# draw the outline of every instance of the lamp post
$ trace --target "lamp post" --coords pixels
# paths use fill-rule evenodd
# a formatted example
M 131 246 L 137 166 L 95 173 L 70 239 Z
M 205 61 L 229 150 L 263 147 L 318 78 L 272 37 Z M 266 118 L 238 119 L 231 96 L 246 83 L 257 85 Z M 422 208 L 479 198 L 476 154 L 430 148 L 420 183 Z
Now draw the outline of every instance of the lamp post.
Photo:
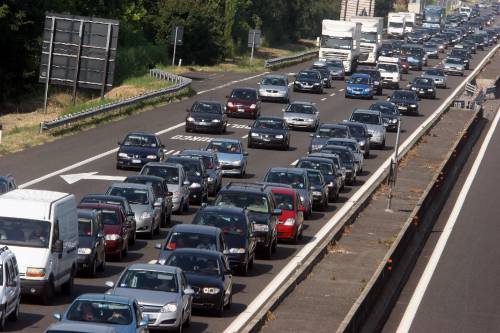
M 401 121 L 399 117 L 398 121 L 397 128 L 396 142 L 393 157 L 391 161 L 388 179 L 389 190 L 388 197 L 386 212 L 393 212 L 392 207 L 391 209 L 392 202 L 393 190 L 396 183 L 398 164 L 399 145 Z

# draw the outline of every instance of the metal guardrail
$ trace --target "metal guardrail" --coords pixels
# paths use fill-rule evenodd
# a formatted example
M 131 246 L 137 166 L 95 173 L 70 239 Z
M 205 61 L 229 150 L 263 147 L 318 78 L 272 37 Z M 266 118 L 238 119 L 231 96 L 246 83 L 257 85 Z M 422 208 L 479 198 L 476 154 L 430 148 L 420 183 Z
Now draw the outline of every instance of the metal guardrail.
M 282 57 L 271 59 L 265 61 L 265 67 L 267 68 L 271 68 L 280 66 L 288 64 L 295 62 L 298 62 L 312 58 L 315 56 L 318 56 L 318 50 L 313 50 L 311 51 L 307 51 L 289 56 Z
M 473 95 L 475 95 L 477 91 L 477 87 L 474 85 L 470 83 L 467 83 L 465 87 L 465 91 L 470 94 Z
M 51 121 L 40 123 L 40 132 L 52 129 L 95 116 L 118 110 L 122 108 L 130 106 L 136 103 L 147 101 L 147 100 L 174 94 L 190 86 L 192 79 L 187 78 L 170 73 L 157 69 L 150 69 L 150 76 L 157 79 L 168 81 L 174 83 L 174 86 L 164 88 L 138 95 L 116 102 L 110 103 L 96 107 L 90 108 L 86 110 L 59 118 Z

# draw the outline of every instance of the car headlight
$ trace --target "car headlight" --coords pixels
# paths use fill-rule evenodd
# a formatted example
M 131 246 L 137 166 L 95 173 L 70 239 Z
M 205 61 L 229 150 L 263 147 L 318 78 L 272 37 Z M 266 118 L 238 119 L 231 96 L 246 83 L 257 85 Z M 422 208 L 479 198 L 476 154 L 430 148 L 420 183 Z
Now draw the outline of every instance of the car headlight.
M 252 104 L 251 106 L 250 104 L 250 109 L 255 109 L 256 108 L 256 104 Z
M 415 87 L 411 87 L 411 90 L 417 90 L 417 88 Z
M 312 122 L 315 120 L 311 118 L 307 118 L 306 117 L 305 122 Z
M 212 122 L 217 123 L 222 122 L 218 119 L 213 119 Z
M 414 108 L 418 106 L 415 104 L 412 104 L 409 106 Z
M 259 92 L 260 95 L 264 95 L 266 92 L 266 90 L 262 89 L 260 89 Z
M 229 251 L 229 253 L 238 254 L 242 254 L 246 253 L 246 249 L 244 248 L 230 248 Z
M 305 203 L 305 198 L 301 195 L 300 197 L 301 203 Z
M 295 219 L 293 218 L 287 218 L 284 223 L 284 225 L 289 226 L 291 226 L 295 224 Z
M 285 137 L 283 135 L 279 134 L 280 135 L 275 135 L 275 138 L 279 139 L 283 139 Z
M 329 182 L 331 183 L 328 183 L 328 187 L 334 187 L 335 184 L 333 182 Z
M 367 92 L 371 92 L 372 88 L 365 88 L 364 91 Z
M 155 159 L 158 157 L 155 155 L 147 155 L 147 159 Z
M 269 230 L 269 226 L 264 224 L 254 224 L 254 230 L 260 232 L 268 232 Z
M 231 102 L 228 102 L 227 105 L 228 107 L 232 107 L 235 105 Z
M 397 123 L 398 120 L 395 118 L 391 120 L 391 124 L 392 122 L 393 124 Z
M 360 142 L 359 140 L 359 145 L 363 147 L 364 146 L 366 145 L 366 140 L 361 140 Z
M 44 268 L 40 268 L 28 267 L 26 269 L 26 277 L 44 278 L 46 274 L 45 275 L 45 270 Z
M 251 137 L 259 137 L 259 134 L 257 133 L 252 132 L 251 135 Z
M 321 84 L 319 83 L 314 83 L 314 86 L 319 86 Z
M 175 312 L 177 311 L 177 304 L 173 303 L 170 303 L 163 306 L 160 312 L 164 313 Z
M 347 90 L 348 91 L 352 91 L 352 87 L 349 87 L 348 85 Z
M 143 212 L 141 216 L 140 217 L 141 220 L 148 219 L 150 219 L 152 216 L 153 215 L 149 212 Z
M 214 178 L 212 177 L 208 177 L 207 181 L 211 183 L 212 182 L 214 182 Z
M 314 196 L 321 196 L 322 194 L 322 192 L 318 191 L 314 191 L 312 192 Z
M 118 156 L 124 158 L 128 158 L 128 154 L 124 153 L 119 153 Z
M 212 295 L 217 294 L 221 291 L 220 290 L 219 288 L 211 287 L 204 287 L 202 290 L 204 294 L 210 294 Z
M 194 182 L 190 184 L 189 188 L 193 189 L 196 188 L 201 188 L 201 184 L 199 183 Z
M 86 255 L 91 254 L 92 250 L 91 248 L 78 248 L 78 254 Z
M 186 120 L 189 122 L 193 122 L 196 120 L 192 117 L 188 117 Z
M 109 241 L 113 241 L 120 240 L 121 238 L 121 236 L 117 234 L 108 234 L 106 235 L 105 236 L 105 240 Z

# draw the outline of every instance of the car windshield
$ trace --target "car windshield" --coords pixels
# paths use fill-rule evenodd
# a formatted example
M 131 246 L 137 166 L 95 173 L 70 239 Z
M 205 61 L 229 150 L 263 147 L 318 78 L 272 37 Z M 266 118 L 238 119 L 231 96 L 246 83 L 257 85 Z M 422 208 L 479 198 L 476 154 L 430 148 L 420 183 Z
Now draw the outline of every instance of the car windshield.
M 131 204 L 147 205 L 149 203 L 148 196 L 148 192 L 145 190 L 135 188 L 117 187 L 111 187 L 106 194 L 112 195 L 121 196 L 127 199 L 127 201 Z
M 415 84 L 424 85 L 431 85 L 433 81 L 429 80 L 431 79 L 423 78 L 416 78 L 414 82 Z
M 412 92 L 402 91 L 397 91 L 393 93 L 393 97 L 397 99 L 408 100 L 415 100 L 415 96 Z
M 48 248 L 49 244 L 51 226 L 49 222 L 36 220 L 5 217 L 0 217 L 0 245 L 9 245 L 25 247 Z
M 284 121 L 280 119 L 281 120 L 269 119 L 257 119 L 254 125 L 255 128 L 266 129 L 283 129 L 284 127 Z
M 322 186 L 323 184 L 321 176 L 322 175 L 318 172 L 316 172 L 308 171 L 308 178 L 311 185 L 318 186 Z
M 92 234 L 92 220 L 88 218 L 79 217 L 78 220 L 78 228 L 79 236 L 91 236 Z
M 177 167 L 161 166 L 156 166 L 146 165 L 141 172 L 141 175 L 148 175 L 157 176 L 162 178 L 165 179 L 168 184 L 178 184 L 179 182 L 179 171 Z
M 398 72 L 398 68 L 397 65 L 393 64 L 378 64 L 377 67 L 378 70 L 392 73 L 394 72 Z
M 372 43 L 376 43 L 377 41 L 377 33 L 375 32 L 362 32 L 360 37 L 360 41 L 363 42 Z
M 190 158 L 180 158 L 178 159 L 174 158 L 170 158 L 172 159 L 168 159 L 168 162 L 181 164 L 186 174 L 190 176 L 201 176 L 202 171 L 201 166 L 198 159 Z
M 380 124 L 380 120 L 379 115 L 375 114 L 368 113 L 354 112 L 351 118 L 351 121 L 353 121 L 367 124 L 378 125 Z
M 123 274 L 116 287 L 123 288 L 138 289 L 155 291 L 177 293 L 178 291 L 178 284 L 176 274 L 162 271 L 149 270 L 129 269 Z
M 306 184 L 305 175 L 301 173 L 294 172 L 276 171 L 270 171 L 265 178 L 265 182 L 277 183 L 291 185 L 295 189 L 306 189 Z
M 333 168 L 331 163 L 324 162 L 320 162 L 308 160 L 302 160 L 297 163 L 296 167 L 298 168 L 302 168 L 319 170 L 325 174 L 330 175 L 334 174 L 333 173 Z
M 338 127 L 330 128 L 326 127 L 322 127 L 317 131 L 315 136 L 318 138 L 330 138 L 334 137 L 343 138 L 348 138 L 349 136 L 348 130 L 343 128 Z
M 313 105 L 297 103 L 291 103 L 286 110 L 286 112 L 293 113 L 313 114 L 317 113 L 316 112 L 316 110 L 314 106 Z
M 221 267 L 219 267 L 219 263 L 216 257 L 212 255 L 183 253 L 178 253 L 173 255 L 168 258 L 165 264 L 167 265 L 174 266 L 181 268 L 184 272 L 188 273 L 204 275 L 213 276 L 221 276 Z
M 205 168 L 206 169 L 211 169 L 215 168 L 215 162 L 213 158 L 213 157 L 205 155 L 199 155 L 181 152 L 179 155 L 181 157 L 199 158 L 202 161 Z
M 261 194 L 244 192 L 233 192 L 231 191 L 222 193 L 218 196 L 215 202 L 215 206 L 223 206 L 232 207 L 245 208 L 250 211 L 262 213 L 269 213 L 269 207 L 267 197 L 265 194 Z
M 360 76 L 356 76 L 352 78 L 351 77 L 350 83 L 357 84 L 365 84 L 365 85 L 369 84 L 369 80 L 368 77 Z
M 124 147 L 125 146 L 130 146 L 149 147 L 157 147 L 157 142 L 155 137 L 150 135 L 131 134 L 127 136 L 123 142 Z
M 240 143 L 232 142 L 217 141 L 213 141 L 208 144 L 207 149 L 207 150 L 217 152 L 224 153 L 237 154 L 241 154 L 241 146 L 238 144 Z
M 300 80 L 318 80 L 320 77 L 320 73 L 317 71 L 302 71 L 297 75 L 297 79 Z
M 463 61 L 461 59 L 455 58 L 447 58 L 446 61 L 446 63 L 455 64 L 463 64 Z
M 326 64 L 329 67 L 336 70 L 340 69 L 344 69 L 343 65 L 341 61 L 327 61 Z
M 343 163 L 352 163 L 352 156 L 350 152 L 346 150 L 341 148 L 337 148 L 329 146 L 326 146 L 321 149 L 321 152 L 329 153 L 338 155 L 342 162 Z
M 380 111 L 383 114 L 389 115 L 392 114 L 396 114 L 398 113 L 396 107 L 392 104 L 373 104 L 370 106 L 370 110 Z
M 223 232 L 227 234 L 240 235 L 245 235 L 247 228 L 245 219 L 244 215 L 224 212 L 212 211 L 208 211 L 200 210 L 198 212 L 193 220 L 192 224 L 199 225 L 213 226 L 220 228 Z
M 364 137 L 366 136 L 366 132 L 363 126 L 357 125 L 351 124 L 353 125 L 349 125 L 349 127 L 350 131 L 353 136 L 358 138 L 360 137 Z
M 281 86 L 287 86 L 285 79 L 281 78 L 275 78 L 267 77 L 262 80 L 261 85 Z
M 198 102 L 196 103 L 195 103 L 192 109 L 192 112 L 205 113 L 221 114 L 222 112 L 221 105 L 218 103 Z
M 396 28 L 401 28 L 403 27 L 403 23 L 401 22 L 395 22 L 391 21 L 390 23 L 389 21 L 389 27 Z
M 165 244 L 165 250 L 174 250 L 178 248 L 194 248 L 210 250 L 217 250 L 216 245 L 217 241 L 214 235 L 202 234 L 186 232 L 173 232 L 169 240 Z
M 293 211 L 294 209 L 294 196 L 290 194 L 281 193 L 277 193 L 273 192 L 273 194 L 276 204 L 277 209 L 279 209 L 289 211 Z
M 353 42 L 352 38 L 348 37 L 340 37 L 326 36 L 322 36 L 321 39 L 321 47 L 326 48 L 340 49 L 344 49 L 348 50 L 352 49 L 353 43 Z
M 424 75 L 439 76 L 444 76 L 444 72 L 442 70 L 436 69 L 430 69 L 432 70 L 427 70 L 424 74 Z
M 232 91 L 231 98 L 232 98 L 244 100 L 257 100 L 257 95 L 256 91 L 248 89 L 235 89 Z
M 118 303 L 106 301 L 76 300 L 69 309 L 66 316 L 68 320 L 75 321 L 89 322 L 116 325 L 130 325 L 133 319 L 133 315 L 130 306 L 127 304 Z
M 357 149 L 357 144 L 353 142 L 345 141 L 341 141 L 333 139 L 328 141 L 327 145 L 334 145 L 343 146 L 348 148 L 352 151 L 355 152 Z

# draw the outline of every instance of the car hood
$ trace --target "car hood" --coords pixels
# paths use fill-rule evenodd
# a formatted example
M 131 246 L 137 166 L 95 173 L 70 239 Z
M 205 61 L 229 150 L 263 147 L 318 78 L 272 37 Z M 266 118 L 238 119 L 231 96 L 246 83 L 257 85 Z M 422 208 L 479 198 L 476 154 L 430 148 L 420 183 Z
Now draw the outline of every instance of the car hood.
M 81 248 L 89 248 L 93 249 L 94 245 L 94 238 L 90 236 L 79 236 L 79 243 L 78 247 Z
M 287 112 L 284 114 L 284 118 L 287 119 L 293 118 L 308 119 L 316 119 L 316 115 L 303 113 Z
M 256 133 L 272 135 L 284 134 L 285 130 L 283 129 L 277 129 L 259 128 L 253 128 L 252 127 L 251 132 Z
M 224 239 L 226 242 L 228 246 L 228 248 L 238 248 L 245 247 L 245 236 L 241 235 L 237 235 L 229 233 L 225 233 L 224 235 Z
M 162 306 L 169 303 L 177 303 L 179 295 L 176 293 L 158 291 L 158 290 L 153 291 L 149 290 L 142 289 L 122 288 L 118 287 L 112 290 L 112 294 L 120 296 L 129 297 L 137 300 L 140 305 L 145 305 Z
M 200 112 L 193 112 L 195 113 L 191 113 L 188 115 L 196 120 L 206 120 L 221 119 L 223 115 L 219 114 L 210 113 Z
M 384 130 L 384 126 L 382 125 L 366 124 L 367 128 L 369 133 L 382 133 Z
M 283 91 L 287 91 L 288 89 L 288 87 L 282 86 L 266 85 L 262 85 L 261 84 L 260 89 L 265 90 L 272 90 Z
M 235 98 L 232 98 L 228 99 L 228 102 L 232 102 L 233 104 L 237 104 L 247 106 L 252 106 L 250 105 L 255 104 L 258 102 L 255 100 L 241 99 Z
M 370 88 L 371 86 L 367 84 L 357 84 L 349 83 L 348 85 L 347 83 L 347 88 L 356 89 L 363 89 Z
M 317 145 L 325 145 L 326 143 L 330 138 L 326 138 L 320 137 L 321 138 L 315 137 L 313 139 L 312 137 L 311 144 L 312 146 Z
M 315 83 L 320 83 L 320 80 L 311 79 L 307 78 L 301 78 L 300 80 L 298 77 L 295 81 L 295 82 L 306 83 L 314 84 Z
M 193 286 L 200 287 L 218 287 L 219 289 L 223 289 L 223 282 L 221 281 L 221 277 L 215 276 L 204 275 L 186 272 L 186 276 L 188 281 L 188 284 L 193 287 Z
M 270 219 L 270 214 L 266 213 L 261 213 L 250 211 L 249 212 L 249 216 L 252 221 L 258 224 L 268 224 Z
M 187 179 L 188 179 L 190 183 L 196 183 L 201 184 L 203 182 L 203 178 L 199 176 L 193 175 L 187 175 Z
M 238 154 L 222 153 L 218 152 L 217 154 L 218 158 L 219 161 L 224 162 L 230 162 L 239 161 L 243 159 L 243 158 L 242 154 Z
M 389 100 L 393 103 L 411 104 L 416 104 L 417 102 L 417 101 L 405 99 L 393 98 L 392 98 Z
M 146 212 L 150 212 L 150 209 L 148 205 L 134 204 L 130 204 L 131 208 L 135 215 L 136 220 L 138 220 L 143 213 Z
M 152 154 L 157 154 L 159 148 L 157 147 L 147 147 L 127 146 L 122 146 L 124 145 L 120 146 L 119 152 L 135 155 Z
M 278 220 L 282 222 L 286 221 L 288 218 L 292 218 L 295 219 L 296 217 L 296 212 L 292 210 L 282 210 L 282 214 L 278 217 Z

